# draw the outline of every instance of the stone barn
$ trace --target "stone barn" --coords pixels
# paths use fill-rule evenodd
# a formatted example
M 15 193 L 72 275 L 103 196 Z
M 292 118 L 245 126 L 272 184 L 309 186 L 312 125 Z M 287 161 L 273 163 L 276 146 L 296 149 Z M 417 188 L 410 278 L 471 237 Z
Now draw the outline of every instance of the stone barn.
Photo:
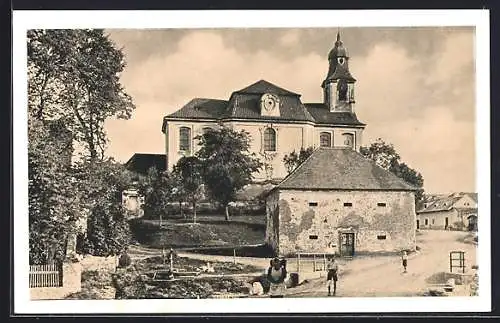
M 266 241 L 279 255 L 290 256 L 300 252 L 336 253 L 344 256 L 350 256 L 363 253 L 394 252 L 404 250 L 415 250 L 416 240 L 415 188 L 352 149 L 334 148 L 317 148 L 311 156 L 271 191 L 266 198 L 267 227 L 266 232 Z

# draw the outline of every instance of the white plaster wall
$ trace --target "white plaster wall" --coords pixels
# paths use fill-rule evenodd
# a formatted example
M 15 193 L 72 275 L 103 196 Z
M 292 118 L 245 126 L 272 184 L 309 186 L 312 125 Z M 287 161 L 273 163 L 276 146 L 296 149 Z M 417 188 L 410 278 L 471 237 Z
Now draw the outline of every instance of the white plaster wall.
M 279 217 L 280 221 L 279 238 L 279 248 L 280 254 L 292 254 L 298 251 L 307 252 L 338 252 L 339 230 L 350 230 L 355 233 L 355 252 L 361 252 L 400 251 L 404 249 L 414 250 L 416 245 L 415 235 L 416 223 L 414 196 L 413 192 L 365 191 L 299 191 L 281 190 L 279 198 Z M 377 235 L 386 235 L 386 240 L 378 240 Z M 376 206 L 379 202 L 386 203 L 386 207 Z M 352 203 L 352 207 L 344 207 L 345 202 Z M 317 206 L 309 206 L 310 202 L 317 203 Z M 319 237 L 316 239 L 309 239 L 313 235 Z

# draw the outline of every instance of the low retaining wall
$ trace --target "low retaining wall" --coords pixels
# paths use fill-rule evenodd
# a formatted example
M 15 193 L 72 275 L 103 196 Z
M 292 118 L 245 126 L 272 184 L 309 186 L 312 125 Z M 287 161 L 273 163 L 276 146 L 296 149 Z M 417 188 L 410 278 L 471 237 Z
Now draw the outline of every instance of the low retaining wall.
M 81 291 L 81 281 L 82 265 L 78 262 L 73 263 L 63 263 L 62 266 L 62 287 L 42 287 L 30 288 L 30 294 L 31 300 L 45 300 L 62 299 L 71 294 L 77 292 Z
M 115 272 L 118 265 L 118 256 L 101 257 L 97 256 L 85 255 L 80 261 L 83 271 L 100 271 Z

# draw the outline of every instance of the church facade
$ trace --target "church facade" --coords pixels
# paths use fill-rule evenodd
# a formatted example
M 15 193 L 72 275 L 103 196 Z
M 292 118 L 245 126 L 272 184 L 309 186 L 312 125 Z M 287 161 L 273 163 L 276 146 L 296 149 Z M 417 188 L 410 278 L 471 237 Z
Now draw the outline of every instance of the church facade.
M 166 167 L 170 171 L 181 157 L 193 155 L 198 148 L 198 144 L 194 138 L 207 129 L 223 125 L 234 129 L 247 131 L 251 137 L 251 151 L 257 154 L 265 165 L 261 172 L 254 176 L 256 181 L 275 180 L 283 179 L 288 174 L 283 162 L 283 157 L 291 152 L 310 147 L 322 147 L 326 148 L 343 147 L 358 151 L 362 143 L 363 131 L 366 125 L 357 119 L 355 108 L 355 86 L 356 80 L 349 71 L 349 56 L 338 33 L 337 39 L 328 57 L 329 67 L 327 74 L 321 85 L 323 92 L 323 102 L 315 103 L 302 103 L 300 94 L 292 92 L 264 80 L 259 81 L 243 89 L 234 91 L 227 100 L 203 98 L 194 98 L 179 110 L 164 117 L 162 128 L 165 137 Z

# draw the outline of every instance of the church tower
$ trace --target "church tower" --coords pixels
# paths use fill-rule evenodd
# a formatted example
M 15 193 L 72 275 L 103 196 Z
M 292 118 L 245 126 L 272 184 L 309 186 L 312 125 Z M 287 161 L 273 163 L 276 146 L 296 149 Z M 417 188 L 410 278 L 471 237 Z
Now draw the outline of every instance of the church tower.
M 328 107 L 331 112 L 354 112 L 354 105 L 355 101 L 354 96 L 354 86 L 356 81 L 350 73 L 348 64 L 349 58 L 347 51 L 340 39 L 340 33 L 337 33 L 337 38 L 333 48 L 330 52 L 328 57 L 329 63 L 329 69 L 326 79 L 323 81 L 322 86 L 324 93 L 324 104 Z

